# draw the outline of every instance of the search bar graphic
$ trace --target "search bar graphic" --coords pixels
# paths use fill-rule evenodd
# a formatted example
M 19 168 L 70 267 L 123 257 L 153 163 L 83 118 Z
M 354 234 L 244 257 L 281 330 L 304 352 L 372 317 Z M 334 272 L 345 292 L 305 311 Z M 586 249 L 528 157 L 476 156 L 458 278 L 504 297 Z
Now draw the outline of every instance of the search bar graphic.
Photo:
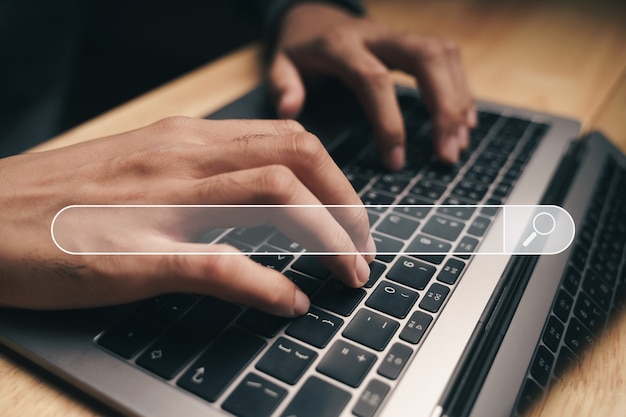
M 328 236 L 338 231 L 347 233 L 349 237 L 356 236 L 357 230 L 349 230 L 359 216 L 363 219 L 367 212 L 376 247 L 375 255 L 445 255 L 449 254 L 470 255 L 550 255 L 560 253 L 569 247 L 575 235 L 575 224 L 569 213 L 561 207 L 553 205 L 76 205 L 66 207 L 58 212 L 51 223 L 51 236 L 54 243 L 61 251 L 74 255 L 232 255 L 254 253 L 279 256 L 287 254 L 332 255 L 371 254 L 367 252 L 337 250 Z

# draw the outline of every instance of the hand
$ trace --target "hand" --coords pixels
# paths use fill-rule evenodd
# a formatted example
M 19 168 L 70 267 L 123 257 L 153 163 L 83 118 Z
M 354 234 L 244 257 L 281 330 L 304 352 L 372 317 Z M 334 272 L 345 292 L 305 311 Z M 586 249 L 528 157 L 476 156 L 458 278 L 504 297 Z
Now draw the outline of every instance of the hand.
M 256 204 L 360 204 L 359 198 L 316 137 L 306 132 L 294 121 L 210 121 L 176 117 L 164 120 L 141 129 L 48 152 L 21 155 L 0 160 L 0 194 L 2 241 L 0 245 L 0 305 L 41 309 L 87 307 L 127 302 L 169 292 L 187 292 L 213 295 L 229 301 L 250 305 L 275 314 L 291 316 L 305 313 L 309 306 L 308 298 L 286 277 L 241 255 L 193 255 L 135 256 L 71 255 L 63 252 L 51 241 L 51 223 L 56 213 L 70 204 L 156 204 L 179 205 Z M 297 235 L 337 252 L 374 252 L 366 211 L 361 206 L 332 214 L 327 211 L 316 219 L 300 218 L 296 215 L 272 216 L 278 227 L 285 226 Z M 153 222 L 147 217 L 128 222 L 123 241 L 155 244 L 163 252 L 207 252 L 206 244 L 192 244 L 187 238 L 196 232 L 184 213 L 173 211 Z M 352 287 L 360 286 L 368 279 L 370 258 L 359 255 L 325 256 L 324 261 L 339 280 Z M 92 222 L 83 227 L 96 236 L 107 228 Z M 229 245 L 214 245 L 210 250 L 217 253 L 234 252 Z
M 355 17 L 338 8 L 329 5 L 308 3 L 294 6 L 286 12 L 278 37 L 273 58 L 268 71 L 268 77 L 280 117 L 295 118 L 302 109 L 305 93 L 302 77 L 329 75 L 338 77 L 354 90 L 363 106 L 373 127 L 383 162 L 388 169 L 397 170 L 402 168 L 405 158 L 405 131 L 389 68 L 401 69 L 417 78 L 426 105 L 431 113 L 433 125 L 434 147 L 437 155 L 443 162 L 454 163 L 458 161 L 459 153 L 469 145 L 469 128 L 476 126 L 476 113 L 471 95 L 461 67 L 459 51 L 454 44 L 429 37 L 397 32 L 372 19 Z

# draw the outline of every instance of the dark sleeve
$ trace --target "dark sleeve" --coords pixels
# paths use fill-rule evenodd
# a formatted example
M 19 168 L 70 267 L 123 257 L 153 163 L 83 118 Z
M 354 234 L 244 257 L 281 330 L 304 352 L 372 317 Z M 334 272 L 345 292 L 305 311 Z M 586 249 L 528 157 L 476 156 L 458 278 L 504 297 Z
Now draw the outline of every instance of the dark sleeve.
M 365 9 L 359 0 L 248 0 L 257 11 L 262 22 L 263 32 L 266 40 L 271 44 L 274 39 L 279 22 L 286 10 L 296 4 L 301 3 L 326 3 L 335 5 L 344 8 L 352 13 L 356 15 L 365 15 Z

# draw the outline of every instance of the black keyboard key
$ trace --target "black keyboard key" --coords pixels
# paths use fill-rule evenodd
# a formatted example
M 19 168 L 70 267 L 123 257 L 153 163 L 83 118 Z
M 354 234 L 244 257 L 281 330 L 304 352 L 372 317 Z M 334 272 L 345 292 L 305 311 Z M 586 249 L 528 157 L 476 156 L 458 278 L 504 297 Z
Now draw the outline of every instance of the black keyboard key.
M 123 357 L 128 359 L 132 357 L 158 336 L 161 332 L 161 328 L 150 322 L 140 317 L 134 316 L 130 316 L 105 332 L 97 341 L 99 345 Z
M 462 260 L 451 258 L 446 261 L 446 262 L 443 268 L 437 277 L 437 280 L 447 284 L 452 285 L 457 281 L 464 268 L 465 264 Z
M 535 380 L 545 387 L 547 385 L 552 367 L 554 362 L 554 356 L 548 349 L 543 346 L 539 346 L 535 354 L 531 367 L 530 371 Z
M 236 327 L 231 327 L 214 342 L 190 367 L 177 382 L 178 386 L 213 403 L 233 380 L 251 361 L 261 350 L 266 344 L 262 339 Z
M 370 263 L 370 273 L 368 281 L 365 283 L 364 288 L 371 288 L 377 281 L 385 270 L 385 265 L 375 261 Z
M 232 239 L 251 246 L 258 246 L 270 236 L 275 230 L 272 226 L 260 226 L 244 228 L 238 228 L 233 230 L 228 234 L 228 238 Z
M 459 243 L 454 252 L 455 255 L 463 259 L 468 259 L 472 254 L 476 252 L 479 241 L 472 237 L 468 236 L 464 236 Z
M 238 417 L 269 417 L 285 397 L 288 392 L 279 386 L 253 373 L 247 375 L 223 403 L 222 408 Z
M 600 334 L 606 319 L 606 313 L 599 308 L 585 293 L 580 293 L 574 307 L 574 315 L 589 329 L 596 334 Z
M 391 193 L 392 194 L 398 194 L 402 192 L 406 187 L 409 183 L 409 181 L 398 177 L 394 175 L 390 174 L 384 174 L 373 184 L 373 188 Z
M 373 417 L 381 403 L 384 401 L 385 397 L 391 388 L 382 382 L 377 380 L 371 380 L 359 398 L 352 411 L 353 414 L 358 417 Z
M 166 379 L 171 379 L 181 368 L 201 347 L 212 339 L 232 320 L 237 316 L 241 309 L 236 305 L 208 297 L 200 302 L 169 330 L 152 344 L 137 360 L 138 365 Z
M 299 243 L 279 232 L 276 232 L 268 241 L 267 243 L 289 253 L 294 253 L 301 252 L 303 249 Z
M 241 326 L 262 336 L 270 338 L 275 336 L 288 322 L 286 318 L 273 315 L 251 308 L 241 315 L 237 322 Z
M 433 163 L 424 173 L 424 178 L 441 182 L 441 183 L 446 184 L 450 183 L 454 179 L 458 172 L 458 167 L 453 165 L 448 165 L 440 163 Z
M 377 231 L 405 240 L 411 237 L 412 233 L 416 230 L 420 223 L 416 221 L 394 214 L 389 214 L 376 228 Z
M 590 297 L 602 308 L 607 311 L 609 310 L 613 291 L 607 283 L 592 272 L 588 271 L 585 276 L 583 283 L 583 288 Z
M 360 309 L 343 332 L 343 336 L 376 350 L 381 351 L 385 348 L 399 326 L 398 322 L 366 309 Z
M 559 290 L 555 304 L 553 308 L 553 311 L 562 322 L 567 322 L 568 317 L 573 305 L 573 301 L 572 297 L 567 294 L 564 290 Z
M 473 235 L 478 237 L 482 237 L 484 235 L 490 224 L 491 220 L 487 218 L 479 216 L 473 221 L 468 230 L 468 234 Z
M 351 398 L 349 393 L 316 377 L 310 377 L 304 384 L 283 412 L 280 417 L 338 417 Z
M 500 209 L 502 204 L 502 200 L 492 198 L 487 201 L 486 206 L 481 207 L 480 213 L 489 216 L 494 216 Z
M 570 321 L 564 340 L 566 345 L 575 353 L 581 354 L 594 344 L 595 340 L 593 336 L 574 316 Z
M 298 273 L 294 271 L 288 270 L 283 274 L 298 286 L 307 296 L 311 297 L 318 289 L 321 285 L 321 281 Z
M 159 309 L 166 304 L 169 299 L 171 295 L 169 294 L 159 295 L 159 296 L 148 299 L 142 302 L 135 312 L 139 316 L 150 319 L 153 314 Z
M 488 190 L 488 185 L 478 182 L 474 182 L 466 180 L 461 180 L 455 187 L 452 191 L 453 194 L 457 196 L 468 200 L 474 202 L 478 202 L 483 199 L 484 196 Z
M 285 254 L 272 255 L 258 254 L 254 254 L 249 257 L 254 261 L 264 266 L 278 271 L 282 271 L 286 266 L 294 257 L 293 255 Z M 277 250 L 269 246 L 263 246 L 259 248 L 257 252 L 277 252 Z
M 551 351 L 556 352 L 560 342 L 563 336 L 564 328 L 563 324 L 554 316 L 550 316 L 546 327 L 543 334 L 543 341 L 546 345 Z
M 357 193 L 361 191 L 368 184 L 370 180 L 370 178 L 365 176 L 354 173 L 346 173 L 346 177 L 349 181 Z
M 338 330 L 343 324 L 343 320 L 335 316 L 315 308 L 311 308 L 309 312 L 293 321 L 286 330 L 286 334 L 319 348 L 325 347 Z
M 467 206 L 469 203 L 463 200 L 458 199 L 454 197 L 450 197 L 444 201 L 444 205 L 440 206 L 437 211 L 443 214 L 454 217 L 461 220 L 469 220 L 476 209 L 476 206 Z
M 172 324 L 186 312 L 195 302 L 196 298 L 188 294 L 172 294 L 161 308 L 156 311 L 150 318 L 154 322 L 164 327 L 166 327 Z
M 384 280 L 373 292 L 365 303 L 368 306 L 377 310 L 398 318 L 405 318 L 418 297 L 418 293 L 404 288 Z
M 335 280 L 331 280 L 322 288 L 312 300 L 313 304 L 347 317 L 353 312 L 356 307 L 366 294 L 365 290 L 358 288 L 351 288 L 347 287 Z
M 419 261 L 414 259 L 402 256 L 398 260 L 386 275 L 390 279 L 408 286 L 412 288 L 420 290 L 424 289 L 429 282 L 436 270 L 434 266 Z
M 410 192 L 416 196 L 421 197 L 430 201 L 434 201 L 439 199 L 445 191 L 446 187 L 429 180 L 422 179 L 412 188 Z
M 450 291 L 449 287 L 438 283 L 433 283 L 429 288 L 425 294 L 419 306 L 423 309 L 430 312 L 434 313 L 438 311 L 448 295 Z
M 431 201 L 412 196 L 406 196 L 402 198 L 398 205 L 393 208 L 395 212 L 410 216 L 414 218 L 424 219 L 432 207 L 428 205 L 433 203 Z
M 320 372 L 334 379 L 352 387 L 358 387 L 361 383 L 368 372 L 374 364 L 377 356 L 367 351 L 342 340 L 337 340 L 326 354 L 316 369 Z
M 562 378 L 568 370 L 577 365 L 579 365 L 579 360 L 576 356 L 570 349 L 565 346 L 561 346 L 554 370 L 556 378 Z
M 373 190 L 370 190 L 364 194 L 361 198 L 364 205 L 371 206 L 375 206 L 367 208 L 382 212 L 386 211 L 387 207 L 384 207 L 392 204 L 395 200 L 395 196 L 387 194 Z
M 305 254 L 299 257 L 291 266 L 291 268 L 308 275 L 319 279 L 324 280 L 330 276 L 330 272 L 326 266 L 315 256 Z
M 418 235 L 414 241 L 410 243 L 406 250 L 409 255 L 437 264 L 441 263 L 445 257 L 445 254 L 449 252 L 452 244 L 433 238 L 427 237 L 423 235 Z M 433 253 L 433 256 L 428 254 Z
M 506 182 L 500 182 L 493 191 L 493 195 L 499 198 L 503 198 L 507 196 L 510 192 L 512 188 L 512 185 Z
M 533 405 L 540 399 L 543 394 L 542 388 L 538 385 L 531 379 L 527 379 L 523 387 L 516 407 L 519 414 L 522 415 L 526 415 Z
M 270 348 L 257 363 L 256 368 L 288 384 L 294 385 L 318 356 L 316 352 L 286 338 L 280 337 Z
M 376 259 L 380 260 L 384 262 L 391 262 L 396 255 L 400 252 L 403 246 L 403 242 L 395 239 L 384 236 L 379 234 L 373 233 L 372 236 L 374 241 L 376 245 L 377 254 Z
M 239 251 L 243 253 L 251 253 L 255 250 L 254 249 L 253 247 L 247 244 L 242 243 L 233 239 L 225 238 L 223 238 L 218 242 L 223 244 L 227 244 L 233 247 Z
M 434 215 L 426 223 L 422 230 L 425 233 L 450 241 L 455 241 L 465 226 L 463 222 L 456 220 L 452 220 L 438 215 Z
M 422 337 L 426 331 L 433 319 L 430 315 L 421 311 L 415 311 L 411 316 L 409 320 L 401 332 L 399 336 L 402 340 L 415 344 L 419 343 Z
M 568 291 L 571 296 L 576 296 L 579 287 L 581 282 L 581 274 L 577 270 L 570 266 L 569 266 L 566 271 L 563 277 L 562 282 L 563 287 Z
M 377 372 L 381 375 L 393 380 L 397 379 L 404 368 L 413 352 L 413 349 L 401 343 L 395 343 L 390 349 L 385 358 L 379 367 Z

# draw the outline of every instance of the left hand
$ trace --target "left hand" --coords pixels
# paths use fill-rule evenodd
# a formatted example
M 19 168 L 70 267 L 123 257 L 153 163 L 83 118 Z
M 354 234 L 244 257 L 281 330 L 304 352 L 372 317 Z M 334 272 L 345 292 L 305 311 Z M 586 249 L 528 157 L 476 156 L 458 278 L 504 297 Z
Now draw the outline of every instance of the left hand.
M 461 65 L 459 50 L 455 44 L 422 35 L 401 33 L 369 18 L 356 17 L 339 8 L 325 4 L 305 3 L 294 6 L 285 13 L 275 47 L 275 52 L 268 71 L 269 82 L 280 118 L 296 118 L 304 104 L 305 92 L 303 78 L 308 76 L 329 75 L 339 77 L 355 91 L 373 127 L 384 165 L 391 170 L 401 170 L 405 160 L 405 130 L 389 68 L 398 68 L 414 76 L 418 81 L 424 101 L 432 116 L 434 148 L 437 155 L 444 163 L 458 162 L 459 153 L 469 145 L 469 129 L 476 125 L 476 110 Z

